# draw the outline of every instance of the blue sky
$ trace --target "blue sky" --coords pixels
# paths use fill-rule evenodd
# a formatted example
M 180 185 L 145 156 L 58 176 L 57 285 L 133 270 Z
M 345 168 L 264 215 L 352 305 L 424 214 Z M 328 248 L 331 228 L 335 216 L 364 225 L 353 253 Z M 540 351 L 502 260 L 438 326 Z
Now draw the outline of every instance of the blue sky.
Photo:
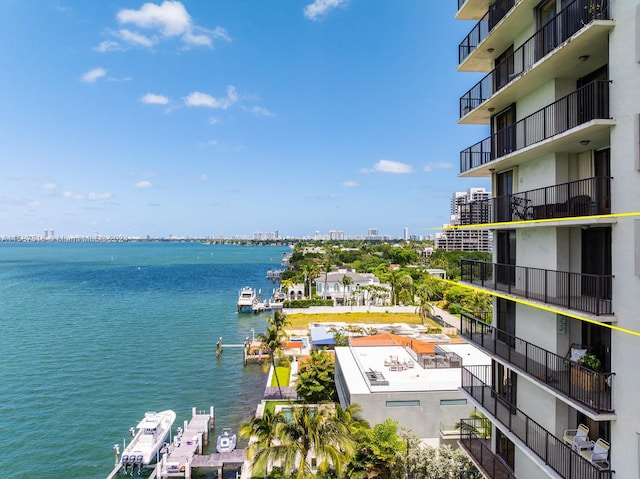
M 448 220 L 451 194 L 473 186 L 489 186 L 486 180 L 457 178 L 459 151 L 488 136 L 487 127 L 456 124 L 458 98 L 480 78 L 474 73 L 456 73 L 457 46 L 474 24 L 455 20 L 456 0 L 193 0 L 148 2 L 125 0 L 3 0 L 0 4 L 0 159 L 0 235 L 39 234 L 54 228 L 56 235 L 201 236 L 250 236 L 253 232 L 278 231 L 281 236 L 307 236 L 339 229 L 354 237 L 376 227 L 381 234 L 401 237 L 406 226 L 411 234 L 428 235 Z

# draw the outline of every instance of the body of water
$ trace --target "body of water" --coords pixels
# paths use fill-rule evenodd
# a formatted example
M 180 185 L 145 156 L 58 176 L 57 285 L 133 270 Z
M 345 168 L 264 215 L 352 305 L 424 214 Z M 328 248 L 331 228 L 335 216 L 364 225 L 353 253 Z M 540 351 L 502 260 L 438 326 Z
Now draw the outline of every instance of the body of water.
M 248 284 L 270 295 L 272 286 L 266 279 L 267 269 L 279 269 L 283 253 L 290 248 L 214 245 L 193 243 L 39 244 L 0 244 L 0 476 L 7 478 L 105 478 L 114 465 L 113 444 L 121 444 L 146 411 L 172 409 L 178 414 L 173 430 L 190 418 L 192 406 L 203 410 L 215 405 L 217 431 L 228 426 L 235 429 L 254 412 L 264 390 L 266 375 L 260 366 L 242 367 L 242 349 L 226 349 L 219 359 L 215 355 L 215 342 L 222 336 L 225 343 L 242 343 L 245 337 L 264 331 L 266 315 L 236 314 L 238 289 Z

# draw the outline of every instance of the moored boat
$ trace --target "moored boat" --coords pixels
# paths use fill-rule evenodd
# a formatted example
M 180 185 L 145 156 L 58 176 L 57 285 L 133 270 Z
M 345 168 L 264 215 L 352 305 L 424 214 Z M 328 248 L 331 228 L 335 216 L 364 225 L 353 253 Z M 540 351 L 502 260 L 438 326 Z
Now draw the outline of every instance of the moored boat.
M 160 450 L 163 446 L 166 439 L 176 418 L 176 414 L 172 409 L 159 412 L 149 412 L 145 413 L 144 417 L 132 431 L 133 438 L 123 451 L 120 462 L 125 470 L 137 468 L 139 469 L 156 461 Z
M 256 292 L 252 287 L 245 286 L 240 290 L 238 298 L 237 307 L 238 312 L 251 312 L 254 304 L 258 301 L 257 298 Z
M 224 452 L 230 452 L 234 450 L 236 446 L 236 434 L 234 434 L 230 428 L 223 428 L 222 433 L 218 436 L 216 446 L 216 450 L 221 453 Z

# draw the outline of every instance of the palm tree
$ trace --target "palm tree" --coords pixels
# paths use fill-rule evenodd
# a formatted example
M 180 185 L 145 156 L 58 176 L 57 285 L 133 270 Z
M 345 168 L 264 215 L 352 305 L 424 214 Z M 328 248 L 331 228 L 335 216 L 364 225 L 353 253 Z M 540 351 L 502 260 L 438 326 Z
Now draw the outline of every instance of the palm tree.
M 249 422 L 241 425 L 239 431 L 240 437 L 251 439 L 247 451 L 248 456 L 254 469 L 260 469 L 264 468 L 264 477 L 267 478 L 269 469 L 274 459 L 274 451 L 272 447 L 277 438 L 279 425 L 285 421 L 284 415 L 281 412 L 277 414 L 270 409 L 266 409 L 261 417 L 254 416 Z
M 282 398 L 282 391 L 278 376 L 276 372 L 276 364 L 275 359 L 276 355 L 281 353 L 284 338 L 284 334 L 281 330 L 277 329 L 275 325 L 272 324 L 268 326 L 265 332 L 261 333 L 258 337 L 267 347 L 270 351 L 271 362 L 281 400 Z
M 317 274 L 319 270 L 318 265 L 312 262 L 301 264 L 301 268 L 304 274 L 305 278 L 305 282 L 308 282 L 308 299 L 312 299 L 312 280 Z
M 349 285 L 352 285 L 354 281 L 351 277 L 346 274 L 344 274 L 342 278 L 341 282 L 343 286 L 343 305 L 347 304 L 346 303 L 346 296 L 347 290 Z
M 281 460 L 285 476 L 301 479 L 312 472 L 308 460 L 311 453 L 315 456 L 319 470 L 325 472 L 332 466 L 338 476 L 342 478 L 349 460 L 355 452 L 355 443 L 353 439 L 340 424 L 328 405 L 321 405 L 316 408 L 303 407 L 293 408 L 291 420 L 281 425 L 279 429 L 279 438 L 281 444 L 275 446 L 274 456 Z
M 399 299 L 408 297 L 412 298 L 413 296 L 412 289 L 413 291 L 413 279 L 410 274 L 406 273 L 401 273 L 398 277 L 396 283 L 397 290 L 396 292 Z
M 424 326 L 425 319 L 433 317 L 433 306 L 429 300 L 433 296 L 433 291 L 428 283 L 422 283 L 416 288 L 417 295 L 419 302 L 418 310 L 421 318 L 421 322 Z
M 326 299 L 326 295 L 328 276 L 328 272 L 330 272 L 331 266 L 332 266 L 330 261 L 329 258 L 325 258 L 323 261 L 322 265 L 324 273 L 324 280 L 323 295 L 323 299 Z
M 291 324 L 286 315 L 283 311 L 278 309 L 274 311 L 273 319 L 272 317 L 269 321 L 278 331 L 283 331 L 286 326 L 290 326 Z
M 288 296 L 289 290 L 294 284 L 293 280 L 289 279 L 284 279 L 280 281 L 279 289 L 281 293 L 284 289 L 286 299 L 288 299 Z

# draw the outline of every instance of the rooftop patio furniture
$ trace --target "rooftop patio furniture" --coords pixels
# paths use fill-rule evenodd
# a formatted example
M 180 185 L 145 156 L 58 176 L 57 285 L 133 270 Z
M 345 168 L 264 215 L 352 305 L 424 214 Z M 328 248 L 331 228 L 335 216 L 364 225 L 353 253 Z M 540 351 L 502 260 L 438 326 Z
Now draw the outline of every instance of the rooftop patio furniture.
M 578 452 L 583 448 L 593 442 L 589 438 L 589 427 L 581 423 L 576 429 L 568 429 L 564 431 L 563 438 L 565 443 Z
M 610 467 L 608 459 L 609 450 L 610 446 L 608 442 L 601 438 L 598 438 L 597 441 L 590 441 L 588 447 L 583 448 L 580 450 L 580 454 L 599 470 L 606 470 Z

